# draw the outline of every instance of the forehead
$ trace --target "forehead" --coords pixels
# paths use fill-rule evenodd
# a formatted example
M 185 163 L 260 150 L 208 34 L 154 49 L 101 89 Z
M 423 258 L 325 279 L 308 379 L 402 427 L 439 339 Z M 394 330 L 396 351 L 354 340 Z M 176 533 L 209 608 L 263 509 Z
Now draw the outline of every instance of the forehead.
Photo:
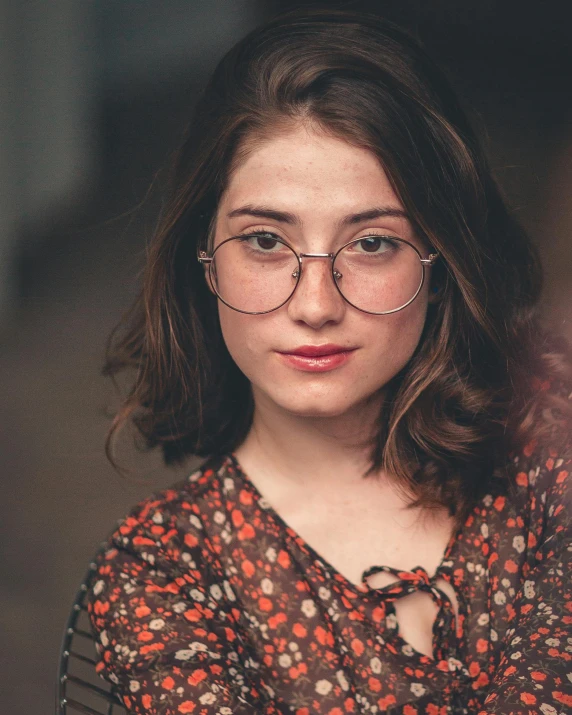
M 345 140 L 306 126 L 300 125 L 247 145 L 244 153 L 231 175 L 221 201 L 226 206 L 258 200 L 268 203 L 275 201 L 294 210 L 298 207 L 300 211 L 319 205 L 345 212 L 367 204 L 391 204 L 398 208 L 402 207 L 378 158 L 368 149 L 356 146 Z

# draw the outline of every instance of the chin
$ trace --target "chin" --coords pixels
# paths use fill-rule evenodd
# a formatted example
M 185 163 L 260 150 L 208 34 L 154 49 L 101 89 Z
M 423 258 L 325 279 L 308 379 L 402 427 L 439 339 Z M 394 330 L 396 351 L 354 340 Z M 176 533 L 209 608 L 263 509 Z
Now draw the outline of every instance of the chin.
M 345 414 L 350 410 L 352 406 L 337 407 L 335 408 L 331 406 L 314 404 L 315 405 L 293 406 L 286 405 L 282 407 L 291 414 L 296 416 L 308 418 L 334 418 L 339 417 Z
M 270 399 L 282 409 L 294 416 L 309 418 L 335 418 L 340 417 L 351 412 L 363 404 L 365 399 L 356 399 L 356 394 L 352 395 L 352 399 L 345 399 L 341 396 L 336 396 L 329 394 L 303 395 L 273 396 L 269 395 Z

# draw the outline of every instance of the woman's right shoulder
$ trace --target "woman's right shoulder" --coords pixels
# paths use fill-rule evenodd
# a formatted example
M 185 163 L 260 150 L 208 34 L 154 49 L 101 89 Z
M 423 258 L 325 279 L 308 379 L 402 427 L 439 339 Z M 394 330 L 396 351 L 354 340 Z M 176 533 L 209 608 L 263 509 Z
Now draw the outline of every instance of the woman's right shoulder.
M 137 681 L 157 665 L 180 665 L 194 654 L 193 647 L 201 654 L 213 653 L 215 658 L 221 658 L 226 644 L 222 641 L 214 642 L 206 637 L 212 625 L 226 607 L 222 595 L 233 596 L 229 583 L 224 577 L 208 527 L 208 512 L 221 496 L 228 460 L 210 458 L 186 478 L 169 488 L 158 491 L 140 502 L 118 524 L 95 558 L 93 578 L 86 594 L 88 614 L 100 659 L 96 669 L 112 682 L 127 688 L 126 679 Z
M 229 460 L 227 456 L 214 456 L 209 458 L 187 476 L 170 487 L 154 492 L 133 506 L 125 516 L 119 520 L 100 548 L 99 561 L 110 561 L 117 558 L 119 552 L 127 552 L 154 567 L 168 569 L 183 559 L 188 561 L 192 552 L 200 559 L 204 547 L 206 536 L 205 524 L 214 505 L 220 498 L 224 478 L 228 468 Z

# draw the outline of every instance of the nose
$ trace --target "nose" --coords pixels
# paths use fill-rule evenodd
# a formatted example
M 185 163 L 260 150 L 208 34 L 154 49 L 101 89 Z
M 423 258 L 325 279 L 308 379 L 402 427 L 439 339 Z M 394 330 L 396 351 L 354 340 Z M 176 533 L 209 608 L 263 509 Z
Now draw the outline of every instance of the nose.
M 332 275 L 332 265 L 331 258 L 321 257 L 303 257 L 302 262 L 302 269 L 298 284 L 287 306 L 288 313 L 291 319 L 298 322 L 302 322 L 313 328 L 318 329 L 330 322 L 335 323 L 340 322 L 346 309 L 346 304 L 336 287 Z

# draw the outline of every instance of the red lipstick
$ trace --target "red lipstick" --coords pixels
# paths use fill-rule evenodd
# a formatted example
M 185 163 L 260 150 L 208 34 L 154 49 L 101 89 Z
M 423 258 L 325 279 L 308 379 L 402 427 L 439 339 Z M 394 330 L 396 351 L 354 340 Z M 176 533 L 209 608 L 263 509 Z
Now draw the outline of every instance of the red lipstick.
M 305 371 L 314 372 L 325 372 L 341 366 L 349 360 L 352 354 L 357 348 L 340 346 L 335 344 L 325 344 L 323 345 L 306 345 L 283 351 L 277 351 L 283 361 L 292 367 Z

